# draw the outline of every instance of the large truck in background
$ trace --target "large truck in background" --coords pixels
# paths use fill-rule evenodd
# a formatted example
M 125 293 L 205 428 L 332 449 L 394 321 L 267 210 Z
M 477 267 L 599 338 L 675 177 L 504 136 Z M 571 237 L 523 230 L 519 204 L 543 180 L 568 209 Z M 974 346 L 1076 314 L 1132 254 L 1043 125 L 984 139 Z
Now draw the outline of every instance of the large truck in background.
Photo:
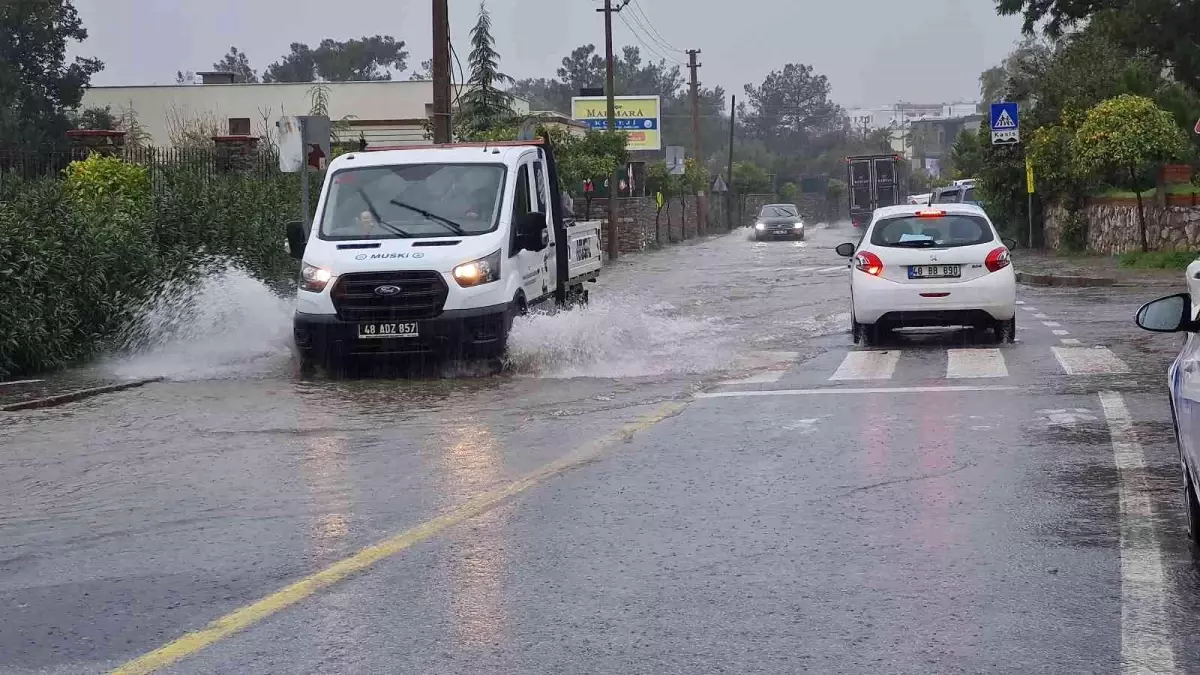
M 587 302 L 585 283 L 596 280 L 601 268 L 600 222 L 573 222 L 564 211 L 554 151 L 548 140 L 528 141 L 371 149 L 339 156 L 330 163 L 311 226 L 295 220 L 286 227 L 291 255 L 302 262 L 294 324 L 295 343 L 305 366 L 319 365 L 337 371 L 348 358 L 437 354 L 455 358 L 502 358 L 514 318 L 539 305 L 573 305 Z
M 849 213 L 854 227 L 862 227 L 868 224 L 875 209 L 888 206 L 906 204 L 908 185 L 907 163 L 901 155 L 888 154 L 859 155 L 847 157 Z

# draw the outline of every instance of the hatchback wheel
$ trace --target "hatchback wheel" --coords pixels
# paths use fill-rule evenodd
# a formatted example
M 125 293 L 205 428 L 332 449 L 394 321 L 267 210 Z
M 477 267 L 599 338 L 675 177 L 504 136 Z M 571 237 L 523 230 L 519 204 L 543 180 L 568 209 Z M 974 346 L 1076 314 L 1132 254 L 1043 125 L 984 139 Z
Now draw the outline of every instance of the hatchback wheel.
M 1014 343 L 1016 332 L 1016 317 L 1003 321 L 997 321 L 993 324 L 994 338 L 997 343 Z
M 1197 499 L 1194 486 L 1185 465 L 1184 497 L 1186 518 L 1189 537 L 1192 543 L 1193 551 L 1200 553 L 1200 503 Z

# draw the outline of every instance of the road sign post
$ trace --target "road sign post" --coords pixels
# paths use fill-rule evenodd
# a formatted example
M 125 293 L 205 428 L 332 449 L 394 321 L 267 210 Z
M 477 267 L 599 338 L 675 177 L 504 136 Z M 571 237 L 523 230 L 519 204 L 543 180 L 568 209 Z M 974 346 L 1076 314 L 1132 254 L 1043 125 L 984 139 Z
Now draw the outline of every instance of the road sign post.
M 1019 111 L 1017 103 L 1006 102 L 991 104 L 990 125 L 993 145 L 1012 145 L 1020 143 L 1019 120 Z
M 307 232 L 310 222 L 310 194 L 309 174 L 310 170 L 325 171 L 330 156 L 332 131 L 330 119 L 325 116 L 288 116 L 276 122 L 279 139 L 280 169 L 284 172 L 299 172 L 301 176 L 301 198 L 302 218 Z
M 674 175 L 683 175 L 686 169 L 685 158 L 685 149 L 681 146 L 668 146 L 666 149 L 666 159 L 665 163 L 669 174 Z
M 1028 155 L 1026 155 L 1025 162 L 1027 185 L 1027 205 L 1028 227 L 1028 244 L 1031 249 L 1033 248 L 1033 215 L 1032 210 L 1033 196 L 1035 191 L 1034 180 L 1033 167 Z

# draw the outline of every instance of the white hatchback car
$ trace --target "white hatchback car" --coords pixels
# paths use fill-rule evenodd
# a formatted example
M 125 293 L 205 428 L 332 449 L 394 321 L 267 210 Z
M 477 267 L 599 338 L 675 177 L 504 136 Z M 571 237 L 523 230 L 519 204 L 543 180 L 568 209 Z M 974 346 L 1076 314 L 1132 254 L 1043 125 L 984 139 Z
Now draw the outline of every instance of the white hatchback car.
M 847 242 L 836 247 L 839 255 L 853 258 L 851 277 L 852 326 L 855 344 L 875 345 L 890 329 L 907 327 L 968 326 L 993 330 L 997 342 L 1014 342 L 1016 326 L 1016 282 L 1009 252 L 1016 242 L 1001 239 L 984 211 L 971 204 L 896 205 L 876 210 L 858 245 Z

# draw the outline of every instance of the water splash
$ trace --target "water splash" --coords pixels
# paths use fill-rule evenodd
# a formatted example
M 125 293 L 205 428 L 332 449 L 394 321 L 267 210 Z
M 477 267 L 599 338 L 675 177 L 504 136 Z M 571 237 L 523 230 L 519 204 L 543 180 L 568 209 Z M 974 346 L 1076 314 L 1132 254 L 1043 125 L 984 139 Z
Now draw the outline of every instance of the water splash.
M 167 282 L 144 303 L 125 336 L 120 354 L 102 364 L 102 368 L 120 378 L 162 377 L 174 380 L 190 380 L 240 378 L 276 372 L 286 367 L 291 357 L 291 320 L 295 302 L 279 296 L 237 264 L 223 259 L 206 264 L 202 273 Z
M 607 297 L 593 302 L 586 308 L 549 314 L 537 313 L 516 320 L 510 335 L 507 361 L 510 372 L 547 378 L 619 378 L 714 372 L 730 364 L 734 352 L 718 323 L 675 315 L 673 306 L 663 303 L 647 306 L 634 298 Z

